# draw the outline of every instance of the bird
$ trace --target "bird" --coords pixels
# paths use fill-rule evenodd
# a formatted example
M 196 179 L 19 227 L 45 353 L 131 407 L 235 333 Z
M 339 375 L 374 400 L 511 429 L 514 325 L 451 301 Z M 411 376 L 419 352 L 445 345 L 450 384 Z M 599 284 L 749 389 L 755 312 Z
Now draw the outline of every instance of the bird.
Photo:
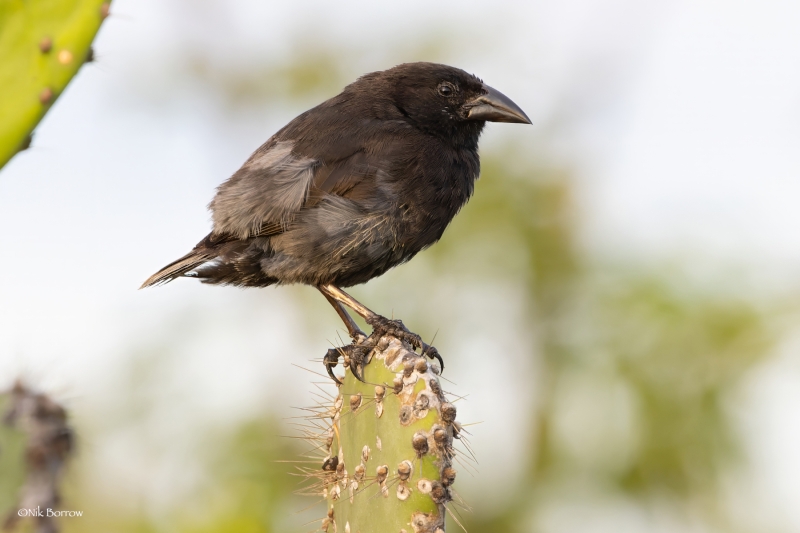
M 371 339 L 390 333 L 443 364 L 438 352 L 400 322 L 377 314 L 341 289 L 362 284 L 413 258 L 417 253 L 437 242 L 450 222 L 471 197 L 480 172 L 478 140 L 487 122 L 532 124 L 529 118 L 511 99 L 464 70 L 439 63 L 413 62 L 362 75 L 340 93 L 296 117 L 259 147 L 229 179 L 221 184 L 209 205 L 213 228 L 189 253 L 164 267 L 145 281 L 141 288 L 167 283 L 181 277 L 193 277 L 207 284 L 253 287 L 287 284 L 304 284 L 318 288 L 338 314 L 357 348 L 367 339 L 346 309 L 356 312 L 372 329 Z M 325 361 L 330 377 L 339 354 L 330 352 Z

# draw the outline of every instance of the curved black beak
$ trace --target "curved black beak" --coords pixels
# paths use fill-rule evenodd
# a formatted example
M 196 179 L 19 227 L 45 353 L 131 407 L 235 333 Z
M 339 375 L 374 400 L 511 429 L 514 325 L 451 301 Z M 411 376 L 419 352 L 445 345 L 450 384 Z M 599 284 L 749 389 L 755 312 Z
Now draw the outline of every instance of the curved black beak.
M 530 120 L 524 112 L 510 99 L 497 90 L 485 85 L 483 86 L 486 93 L 467 103 L 469 110 L 467 116 L 468 120 L 479 120 L 495 122 L 520 123 L 532 124 Z

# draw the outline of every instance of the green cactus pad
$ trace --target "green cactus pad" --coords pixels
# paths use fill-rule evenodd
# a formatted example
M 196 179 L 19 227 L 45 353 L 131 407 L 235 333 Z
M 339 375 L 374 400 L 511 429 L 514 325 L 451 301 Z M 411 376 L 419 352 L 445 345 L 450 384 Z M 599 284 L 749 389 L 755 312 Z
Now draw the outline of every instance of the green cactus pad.
M 103 20 L 107 16 L 109 2 L 98 0 L 0 0 L 0 86 L 2 90 L 0 101 L 0 168 L 29 143 L 31 132 L 80 68 L 89 58 L 91 44 Z

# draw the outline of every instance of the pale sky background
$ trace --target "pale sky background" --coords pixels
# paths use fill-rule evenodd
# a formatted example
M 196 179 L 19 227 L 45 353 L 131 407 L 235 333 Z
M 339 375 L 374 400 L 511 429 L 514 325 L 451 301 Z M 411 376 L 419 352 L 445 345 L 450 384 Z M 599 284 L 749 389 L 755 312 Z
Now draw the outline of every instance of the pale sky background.
M 33 146 L 0 171 L 0 383 L 4 388 L 20 373 L 95 424 L 114 410 L 114 393 L 137 354 L 178 330 L 186 333 L 170 354 L 170 365 L 151 401 L 161 403 L 152 434 L 175 443 L 175 448 L 132 457 L 124 441 L 95 443 L 98 487 L 112 471 L 118 487 L 141 487 L 149 475 L 161 475 L 164 494 L 176 483 L 192 484 L 180 446 L 202 425 L 256 412 L 265 401 L 307 401 L 308 375 L 289 364 L 322 356 L 339 324 L 323 299 L 306 288 L 254 291 L 222 290 L 184 281 L 142 292 L 135 289 L 154 271 L 191 248 L 209 230 L 208 202 L 215 186 L 228 177 L 255 148 L 285 122 L 315 102 L 292 109 L 272 107 L 260 113 L 221 113 L 214 91 L 180 80 L 187 47 L 214 63 L 283 56 L 299 36 L 371 52 L 351 58 L 353 75 L 389 67 L 385 57 L 432 30 L 460 44 L 449 62 L 475 73 L 514 99 L 536 123 L 531 129 L 488 127 L 483 146 L 515 140 L 531 146 L 548 131 L 556 153 L 577 164 L 580 201 L 585 211 L 583 241 L 589 249 L 605 251 L 604 261 L 632 258 L 653 264 L 691 258 L 689 269 L 711 278 L 734 272 L 779 294 L 797 289 L 800 251 L 800 1 L 684 1 L 588 0 L 508 2 L 307 2 L 117 0 L 95 44 L 97 64 L 86 66 L 36 131 Z M 798 343 L 787 340 L 779 356 L 743 389 L 737 409 L 756 464 L 750 495 L 732 494 L 777 524 L 800 528 L 800 392 Z M 487 303 L 481 311 L 514 325 L 514 308 L 499 305 L 504 295 L 477 288 L 469 293 Z M 492 456 L 492 435 L 504 420 L 487 420 L 474 440 L 480 456 Z M 492 391 L 476 391 L 460 415 L 482 420 L 481 395 Z M 454 304 L 456 330 L 474 323 L 477 311 Z M 641 518 L 621 504 L 608 528 L 625 515 L 632 531 Z M 452 368 L 451 380 L 470 383 L 469 364 Z M 496 373 L 510 371 L 520 347 L 509 346 L 510 359 L 497 365 Z M 313 317 L 295 303 L 298 295 L 319 305 Z M 500 473 L 513 469 L 514 450 L 496 466 Z M 524 383 L 511 383 L 516 395 L 529 396 Z M 591 531 L 605 531 L 602 517 L 596 515 Z M 556 524 L 570 522 L 554 513 Z M 404 303 L 393 302 L 400 316 Z

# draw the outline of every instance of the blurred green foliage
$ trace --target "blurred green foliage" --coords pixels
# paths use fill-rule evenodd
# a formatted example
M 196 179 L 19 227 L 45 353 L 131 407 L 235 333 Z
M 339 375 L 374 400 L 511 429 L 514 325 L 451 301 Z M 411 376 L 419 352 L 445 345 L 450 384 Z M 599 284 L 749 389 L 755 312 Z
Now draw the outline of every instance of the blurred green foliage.
M 185 81 L 200 85 L 215 96 L 223 107 L 229 108 L 258 108 L 265 105 L 282 106 L 289 102 L 313 105 L 336 94 L 346 85 L 354 81 L 354 62 L 371 53 L 362 49 L 350 49 L 342 42 L 330 47 L 320 46 L 319 41 L 324 40 L 325 29 L 319 29 L 318 41 L 309 43 L 305 32 L 289 45 L 286 54 L 277 56 L 269 49 L 247 51 L 256 58 L 246 62 L 246 67 L 240 62 L 207 54 L 200 48 L 190 47 L 185 52 L 187 57 L 176 66 L 180 71 L 179 76 Z M 412 42 L 404 42 L 402 56 L 411 58 L 443 56 L 454 45 L 437 39 L 423 39 Z
M 319 49 L 300 49 L 295 50 L 287 57 L 277 62 L 268 60 L 259 68 L 243 70 L 235 64 L 210 62 L 208 57 L 201 54 L 193 55 L 187 65 L 186 76 L 215 91 L 228 106 L 245 107 L 264 102 L 265 95 L 271 95 L 270 99 L 278 102 L 290 99 L 302 100 L 336 92 L 347 82 L 344 66 L 336 58 L 340 51 Z
M 267 418 L 246 422 L 223 442 L 214 444 L 209 473 L 213 480 L 213 493 L 199 495 L 194 503 L 210 512 L 205 516 L 182 517 L 180 530 L 192 533 L 231 532 L 275 532 L 286 531 L 282 525 L 287 519 L 283 503 L 296 489 L 298 479 L 291 477 L 292 465 L 280 462 L 280 458 L 298 460 L 298 450 L 292 446 L 289 440 L 280 437 L 280 426 L 277 420 Z

